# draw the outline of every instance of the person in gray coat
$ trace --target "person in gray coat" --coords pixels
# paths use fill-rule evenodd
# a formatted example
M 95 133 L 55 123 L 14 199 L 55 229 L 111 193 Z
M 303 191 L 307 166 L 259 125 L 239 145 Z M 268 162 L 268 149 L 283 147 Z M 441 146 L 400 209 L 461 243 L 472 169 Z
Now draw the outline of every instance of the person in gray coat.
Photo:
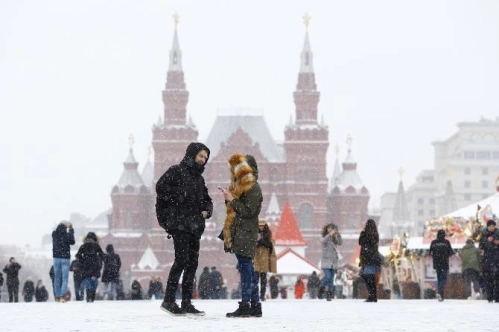
M 339 251 L 337 247 L 342 244 L 342 239 L 337 227 L 334 223 L 329 223 L 322 228 L 322 249 L 321 268 L 323 269 L 325 276 L 321 283 L 321 287 L 325 290 L 327 289 L 326 297 L 327 301 L 331 301 L 334 293 L 334 279 L 339 263 Z

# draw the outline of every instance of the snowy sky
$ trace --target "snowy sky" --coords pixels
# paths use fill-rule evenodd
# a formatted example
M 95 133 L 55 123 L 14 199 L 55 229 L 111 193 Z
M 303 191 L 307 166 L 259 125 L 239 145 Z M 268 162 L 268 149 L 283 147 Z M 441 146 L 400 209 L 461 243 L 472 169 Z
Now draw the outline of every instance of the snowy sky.
M 321 300 L 283 300 L 279 299 L 262 302 L 263 318 L 226 318 L 225 313 L 234 311 L 237 307 L 237 300 L 200 300 L 192 302 L 197 308 L 206 312 L 204 317 L 171 317 L 159 309 L 160 300 L 128 301 L 97 301 L 92 304 L 72 301 L 63 304 L 54 302 L 38 303 L 1 304 L 2 316 L 2 331 L 8 332 L 43 331 L 161 331 L 190 332 L 194 331 L 215 332 L 283 331 L 290 332 L 317 331 L 405 332 L 414 331 L 438 332 L 445 331 L 449 332 L 472 331 L 497 332 L 497 303 L 490 304 L 486 301 L 448 300 L 441 302 L 434 300 L 381 300 L 377 303 L 365 303 L 361 300 L 335 300 L 328 302 Z
M 353 149 L 361 178 L 371 193 L 371 207 L 376 207 L 383 192 L 397 190 L 397 168 L 404 167 L 406 186 L 410 185 L 421 170 L 434 167 L 432 142 L 453 135 L 458 121 L 476 121 L 482 116 L 493 119 L 498 115 L 499 65 L 499 2 L 463 0 L 379 1 L 276 1 L 161 1 L 98 1 L 0 1 L 0 156 L 0 243 L 39 244 L 41 234 L 50 232 L 58 221 L 69 217 L 70 212 L 79 212 L 93 218 L 111 206 L 110 190 L 120 177 L 127 153 L 129 133 L 135 134 L 135 154 L 142 167 L 148 155 L 152 125 L 163 112 L 161 92 L 164 87 L 174 25 L 171 14 L 180 14 L 179 36 L 187 87 L 190 92 L 188 110 L 199 130 L 201 141 L 206 137 L 219 109 L 245 107 L 261 109 L 275 138 L 282 140 L 284 127 L 294 113 L 293 97 L 304 35 L 302 15 L 311 14 L 310 38 L 318 87 L 322 95 L 318 111 L 330 128 L 329 175 L 334 158 L 332 146 L 337 143 L 341 146 L 340 158 L 345 159 L 347 134 L 354 138 Z

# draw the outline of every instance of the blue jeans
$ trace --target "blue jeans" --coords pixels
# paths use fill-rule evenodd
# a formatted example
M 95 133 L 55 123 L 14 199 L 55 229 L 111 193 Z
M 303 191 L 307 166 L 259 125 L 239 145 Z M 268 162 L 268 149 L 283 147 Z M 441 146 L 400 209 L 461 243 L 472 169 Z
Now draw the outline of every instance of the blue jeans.
M 252 302 L 254 303 L 259 302 L 258 285 L 256 276 L 254 272 L 254 268 L 252 259 L 238 254 L 235 255 L 238 261 L 238 265 L 237 266 L 240 273 L 241 281 L 241 288 L 242 302 Z
M 108 294 L 108 300 L 116 300 L 116 283 L 114 282 L 105 282 L 104 285 L 104 294 Z
M 86 277 L 83 282 L 87 291 L 87 296 L 89 291 L 94 292 L 96 291 L 98 284 L 98 278 L 94 277 Z
M 328 287 L 328 291 L 332 294 L 333 294 L 335 286 L 334 285 L 334 278 L 336 273 L 336 269 L 328 268 L 323 268 L 323 270 L 325 274 L 325 276 L 321 282 L 321 287 Z
M 68 282 L 69 273 L 70 259 L 68 258 L 53 258 L 54 268 L 54 292 L 56 298 L 63 297 L 67 294 Z
M 437 277 L 437 282 L 438 294 L 440 294 L 443 299 L 444 296 L 444 288 L 445 288 L 448 271 L 448 270 L 441 269 L 437 269 L 436 271 Z

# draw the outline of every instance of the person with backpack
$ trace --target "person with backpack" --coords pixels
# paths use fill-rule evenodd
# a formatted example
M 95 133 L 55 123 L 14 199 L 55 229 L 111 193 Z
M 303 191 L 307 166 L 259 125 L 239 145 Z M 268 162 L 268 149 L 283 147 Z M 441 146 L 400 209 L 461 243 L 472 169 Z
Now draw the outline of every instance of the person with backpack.
M 103 261 L 104 267 L 102 276 L 102 280 L 104 287 L 104 299 L 112 300 L 116 300 L 116 286 L 118 283 L 119 277 L 119 273 L 121 266 L 121 260 L 119 255 L 114 252 L 114 248 L 112 244 L 108 244 L 106 247 L 106 254 Z
M 173 238 L 175 257 L 168 277 L 164 300 L 159 308 L 172 315 L 204 315 L 205 313 L 196 309 L 191 302 L 193 296 L 195 276 L 198 264 L 200 245 L 200 240 L 205 228 L 205 220 L 211 217 L 213 210 L 212 200 L 208 193 L 202 174 L 209 159 L 210 151 L 206 145 L 196 142 L 188 144 L 185 155 L 180 163 L 172 166 L 161 176 L 156 185 L 157 198 L 156 203 L 156 212 L 159 225 Z M 175 297 L 179 283 L 179 279 L 183 273 L 181 308 L 176 304 Z

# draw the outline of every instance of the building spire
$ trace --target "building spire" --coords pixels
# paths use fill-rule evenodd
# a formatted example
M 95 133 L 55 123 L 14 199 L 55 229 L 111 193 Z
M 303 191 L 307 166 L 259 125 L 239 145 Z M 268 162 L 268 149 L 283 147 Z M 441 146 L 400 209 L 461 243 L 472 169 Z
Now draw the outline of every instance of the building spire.
M 177 28 L 179 21 L 179 17 L 178 13 L 176 13 L 172 15 L 175 27 L 173 42 L 172 48 L 171 48 L 169 56 L 169 67 L 168 71 L 171 72 L 182 72 L 181 55 L 181 53 L 178 39 Z
M 303 17 L 303 22 L 305 26 L 305 36 L 303 48 L 301 54 L 300 73 L 314 73 L 313 64 L 313 55 L 310 44 L 308 33 L 311 17 L 306 13 Z

